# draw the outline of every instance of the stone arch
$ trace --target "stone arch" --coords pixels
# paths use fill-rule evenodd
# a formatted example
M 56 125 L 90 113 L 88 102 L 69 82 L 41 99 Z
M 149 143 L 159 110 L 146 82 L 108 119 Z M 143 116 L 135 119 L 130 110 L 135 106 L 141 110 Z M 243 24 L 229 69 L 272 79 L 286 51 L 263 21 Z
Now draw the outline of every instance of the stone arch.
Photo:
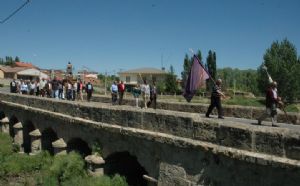
M 19 121 L 16 116 L 12 115 L 14 116 L 10 117 L 9 122 L 9 133 L 12 138 L 13 138 L 15 134 L 14 133 L 13 125 L 19 122 Z
M 51 128 L 45 128 L 47 129 L 43 130 L 41 138 L 41 142 L 42 150 L 46 150 L 47 151 L 52 155 L 54 155 L 54 150 L 52 144 L 52 142 L 56 141 L 58 138 L 56 132 Z
M 111 176 L 118 173 L 119 174 L 126 177 L 126 180 L 129 185 L 136 186 L 140 186 L 147 185 L 147 181 L 143 179 L 143 175 L 148 175 L 148 174 L 144 167 L 141 166 L 137 159 L 137 157 L 133 156 L 128 152 L 126 151 L 122 151 L 124 152 L 116 152 L 110 155 L 105 158 L 105 166 L 104 171 L 105 175 L 109 175 Z
M 2 111 L 0 111 L 0 119 L 3 119 L 5 117 L 5 113 Z
M 68 153 L 72 151 L 78 152 L 83 158 L 92 153 L 92 151 L 87 142 L 84 141 L 80 138 L 73 138 L 67 142 L 67 151 Z
M 30 153 L 31 151 L 31 138 L 29 134 L 31 131 L 35 130 L 35 127 L 31 121 L 25 121 L 23 125 L 23 142 L 24 152 L 26 153 Z

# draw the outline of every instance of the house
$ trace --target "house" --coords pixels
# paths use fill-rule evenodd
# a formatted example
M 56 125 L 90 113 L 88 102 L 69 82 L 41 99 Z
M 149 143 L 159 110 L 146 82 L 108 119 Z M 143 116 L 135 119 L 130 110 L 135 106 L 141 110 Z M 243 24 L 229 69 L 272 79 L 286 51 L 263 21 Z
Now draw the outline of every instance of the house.
M 48 76 L 47 75 L 43 73 L 39 70 L 35 68 L 25 67 L 17 67 L 4 66 L 0 67 L 0 79 L 24 79 L 29 80 L 37 78 L 48 78 Z
M 167 74 L 167 72 L 166 71 L 155 68 L 137 68 L 139 69 L 135 69 L 121 72 L 118 73 L 121 81 L 122 81 L 127 85 L 131 85 L 142 84 L 143 82 L 143 80 L 148 80 L 146 81 L 150 83 L 154 81 L 157 82 L 159 82 L 164 81 Z
M 42 72 L 48 75 L 49 78 L 52 79 L 55 77 L 59 80 L 65 79 L 66 75 L 66 72 L 63 70 L 55 69 L 57 70 L 53 69 L 41 69 L 41 73 Z
M 20 67 L 33 68 L 38 69 L 38 68 L 30 63 L 22 62 L 15 62 L 15 67 Z

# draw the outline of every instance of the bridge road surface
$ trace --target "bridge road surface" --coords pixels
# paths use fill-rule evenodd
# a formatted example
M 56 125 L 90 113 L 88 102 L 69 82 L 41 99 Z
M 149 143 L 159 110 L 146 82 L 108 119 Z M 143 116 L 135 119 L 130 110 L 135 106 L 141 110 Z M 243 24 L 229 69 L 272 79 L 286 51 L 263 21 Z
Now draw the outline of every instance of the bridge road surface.
M 205 115 L 205 114 L 200 113 L 200 117 L 203 118 L 219 121 L 222 120 L 224 120 L 224 122 L 228 121 L 232 122 L 236 122 L 245 124 L 266 127 L 272 127 L 271 124 L 271 122 L 267 121 L 262 121 L 262 125 L 258 125 L 257 122 L 258 124 L 257 120 L 241 118 L 227 117 L 225 115 L 225 119 L 217 119 L 219 118 L 215 115 L 210 115 L 210 118 L 206 118 Z M 300 125 L 291 124 L 285 123 L 278 123 L 275 125 L 277 125 L 276 127 L 282 128 L 286 128 L 292 130 L 296 130 L 300 131 Z M 100 104 L 100 102 L 92 102 L 83 101 L 85 102 L 78 101 L 74 101 L 83 105 L 88 105 L 95 106 Z M 0 91 L 2 92 L 9 93 L 10 91 L 9 87 L 0 87 Z M 132 107 L 134 106 L 124 105 L 114 105 L 114 107 Z M 106 105 L 112 105 L 109 103 L 105 103 L 101 102 L 101 104 Z M 45 98 L 48 99 L 54 99 L 52 98 Z M 149 109 L 153 109 L 151 108 L 146 108 Z M 178 111 L 177 111 L 175 112 L 180 112 Z M 157 110 L 159 110 L 158 108 Z

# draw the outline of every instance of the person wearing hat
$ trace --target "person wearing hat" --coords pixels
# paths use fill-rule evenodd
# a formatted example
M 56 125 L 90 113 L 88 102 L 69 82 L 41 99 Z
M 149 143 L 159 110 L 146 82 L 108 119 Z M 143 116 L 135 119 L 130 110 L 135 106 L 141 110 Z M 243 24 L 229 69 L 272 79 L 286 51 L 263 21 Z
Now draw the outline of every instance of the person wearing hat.
M 257 120 L 258 120 L 258 125 L 261 125 L 262 120 L 266 119 L 267 117 L 271 117 L 272 125 L 272 126 L 276 126 L 277 118 L 277 105 L 278 107 L 281 103 L 282 105 L 281 98 L 278 96 L 277 91 L 277 83 L 276 81 L 272 81 L 269 85 L 269 87 L 266 92 L 266 112 L 261 115 Z
M 215 84 L 212 91 L 211 98 L 211 102 L 206 113 L 206 117 L 208 117 L 209 119 L 210 115 L 215 106 L 217 108 L 218 114 L 218 118 L 220 119 L 224 119 L 223 115 L 223 111 L 221 103 L 221 97 L 225 97 L 224 93 L 221 90 L 222 79 L 218 79 Z

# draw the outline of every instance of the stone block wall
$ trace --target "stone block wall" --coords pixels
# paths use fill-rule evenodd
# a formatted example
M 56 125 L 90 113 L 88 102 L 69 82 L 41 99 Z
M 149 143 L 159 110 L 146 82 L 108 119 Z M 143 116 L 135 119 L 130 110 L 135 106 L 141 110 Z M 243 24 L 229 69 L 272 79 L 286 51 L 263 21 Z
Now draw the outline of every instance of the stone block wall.
M 261 126 L 249 125 L 237 122 L 231 122 L 224 120 L 212 121 L 212 120 L 200 118 L 198 114 L 163 110 L 156 111 L 152 109 L 138 109 L 134 107 L 118 107 L 106 105 L 90 105 L 77 103 L 68 101 L 62 101 L 51 99 L 33 97 L 29 96 L 9 95 L 0 94 L 2 100 L 18 103 L 31 107 L 44 109 L 50 111 L 69 115 L 75 118 L 81 118 L 96 121 L 124 127 L 128 127 L 163 133 L 195 140 L 204 141 L 219 145 L 255 152 L 264 153 L 294 159 L 300 159 L 298 155 L 300 152 L 300 132 L 291 130 L 286 128 L 273 128 L 265 126 Z
M 58 102 L 37 104 L 38 101 L 26 100 L 27 104 L 16 104 L 16 98 L 15 103 L 1 100 L 0 105 L 0 112 L 4 112 L 8 117 L 14 115 L 21 121 L 31 120 L 40 129 L 52 126 L 59 138 L 64 138 L 66 142 L 72 138 L 79 137 L 91 145 L 93 141 L 100 141 L 103 148 L 104 159 L 110 154 L 119 151 L 127 151 L 136 156 L 138 160 L 146 169 L 149 175 L 157 179 L 160 186 L 178 185 L 182 186 L 203 185 L 207 186 L 216 185 L 228 186 L 237 185 L 250 186 L 254 185 L 263 186 L 297 186 L 300 181 L 300 162 L 296 160 L 299 152 L 297 147 L 300 136 L 298 132 L 285 129 L 278 129 L 267 127 L 248 126 L 237 123 L 214 123 L 203 120 L 198 120 L 191 114 L 177 121 L 186 123 L 180 126 L 188 132 L 193 128 L 193 136 L 189 138 L 172 135 L 173 131 L 176 135 L 176 129 L 172 129 L 172 123 L 178 126 L 171 115 L 178 114 L 178 118 L 184 116 L 170 111 L 164 114 L 169 116 L 162 120 L 160 114 L 156 114 L 156 119 L 151 121 L 147 124 L 155 128 L 160 127 L 169 133 L 155 132 L 138 128 L 132 128 L 129 124 L 121 125 L 114 123 L 103 123 L 72 116 L 66 113 L 52 112 L 47 109 L 57 110 L 56 104 L 70 111 L 76 111 L 76 107 L 71 104 L 62 105 Z M 107 113 L 111 112 L 122 113 L 122 109 L 104 107 L 102 111 L 92 110 L 88 106 L 78 105 L 84 107 L 78 110 L 84 111 L 87 116 L 92 116 L 103 112 Z M 131 124 L 137 114 L 143 122 L 143 114 L 142 110 L 127 110 L 130 114 L 129 119 L 123 119 Z M 183 131 L 183 136 L 192 135 L 192 133 Z M 28 106 L 36 103 L 40 108 Z M 251 153 L 250 148 L 259 150 Z M 150 125 L 150 122 L 159 122 L 156 124 Z M 119 122 L 118 118 L 112 122 Z M 164 127 L 164 122 L 169 124 Z M 134 122 L 136 126 L 139 122 Z M 209 143 L 204 141 L 214 142 Z

